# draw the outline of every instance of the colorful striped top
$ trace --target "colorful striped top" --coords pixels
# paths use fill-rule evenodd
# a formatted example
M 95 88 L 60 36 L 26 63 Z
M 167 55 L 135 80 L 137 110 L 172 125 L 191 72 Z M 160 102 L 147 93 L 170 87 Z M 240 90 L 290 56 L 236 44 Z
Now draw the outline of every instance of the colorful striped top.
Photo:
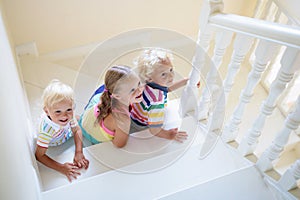
M 48 146 L 56 146 L 60 145 L 65 142 L 71 137 L 73 136 L 71 128 L 70 123 L 63 127 L 57 124 L 50 120 L 46 114 L 47 113 L 43 113 L 39 124 L 38 130 L 37 145 L 42 146 L 40 147 L 48 148 Z
M 103 120 L 101 120 L 98 124 L 97 122 L 97 118 L 100 113 L 98 106 L 102 93 L 98 93 L 98 94 L 95 93 L 91 99 L 90 99 L 88 104 L 85 109 L 83 115 L 82 113 L 81 118 L 79 122 L 79 126 L 81 127 L 84 137 L 88 139 L 92 144 L 97 144 L 99 143 L 113 140 L 115 133 L 114 131 L 110 130 L 106 127 L 105 126 Z
M 132 121 L 141 126 L 146 126 L 154 128 L 155 127 L 162 127 L 164 120 L 164 110 L 167 104 L 167 98 L 168 88 L 166 87 L 161 86 L 155 83 L 147 83 L 143 92 L 143 99 L 140 103 L 136 103 L 132 104 L 131 117 Z

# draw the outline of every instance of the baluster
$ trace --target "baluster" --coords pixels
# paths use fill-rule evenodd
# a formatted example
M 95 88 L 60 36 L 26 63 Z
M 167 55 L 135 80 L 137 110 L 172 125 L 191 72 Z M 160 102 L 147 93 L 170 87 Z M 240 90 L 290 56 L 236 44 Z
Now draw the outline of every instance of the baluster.
M 207 86 L 203 91 L 199 104 L 198 108 L 197 119 L 200 120 L 207 119 L 208 115 L 208 114 L 211 110 L 217 98 L 214 95 L 220 87 L 216 84 L 216 80 L 218 77 L 218 70 L 217 70 L 220 66 L 222 62 L 222 59 L 224 55 L 225 51 L 229 44 L 230 44 L 233 33 L 228 31 L 221 31 L 216 34 L 216 42 L 215 47 L 214 54 L 212 59 L 214 66 L 211 66 L 210 70 L 206 78 L 206 82 Z
M 184 89 L 181 96 L 179 110 L 181 117 L 184 117 L 188 112 L 193 111 L 198 112 L 198 106 L 197 108 L 198 100 L 198 90 L 197 86 L 196 86 L 200 79 L 200 72 L 203 73 L 203 67 L 205 63 L 207 58 L 206 53 L 202 47 L 206 48 L 207 50 L 211 36 L 212 31 L 208 30 L 205 34 L 200 34 L 200 31 L 199 34 L 200 35 L 198 38 L 197 45 L 195 50 L 195 54 L 192 60 L 192 69 L 189 76 L 190 77 L 187 85 Z M 200 44 L 204 45 L 206 46 L 201 46 Z
M 282 188 L 287 191 L 293 189 L 297 187 L 297 180 L 299 180 L 300 178 L 300 160 L 297 160 L 282 176 L 279 180 L 278 183 L 278 185 Z
M 205 0 L 202 7 L 200 19 L 200 28 L 198 34 L 197 45 L 195 50 L 195 54 L 192 61 L 192 69 L 190 73 L 190 77 L 189 81 L 187 85 L 184 89 L 181 97 L 180 110 L 180 115 L 182 116 L 186 115 L 187 112 L 195 110 L 195 113 L 198 113 L 198 108 L 197 104 L 198 92 L 197 86 L 196 86 L 200 79 L 200 72 L 203 73 L 203 67 L 206 60 L 207 59 L 205 51 L 208 49 L 211 38 L 212 32 L 213 32 L 212 28 L 208 23 L 208 19 L 210 15 L 217 12 L 221 12 L 223 9 L 223 0 Z
M 225 99 L 226 100 L 227 100 L 229 92 L 230 92 L 232 87 L 234 83 L 234 79 L 240 68 L 242 61 L 243 61 L 246 54 L 249 50 L 253 42 L 253 38 L 241 34 L 237 34 L 234 45 L 234 51 L 232 56 L 231 61 L 228 67 L 228 72 L 225 80 L 224 81 Z
M 272 0 L 258 0 L 256 3 L 255 9 L 254 12 L 254 18 L 263 19 L 265 19 L 267 15 L 267 11 L 268 12 L 272 2 Z
M 271 85 L 269 94 L 266 100 L 262 103 L 261 111 L 259 115 L 254 122 L 251 128 L 244 137 L 241 142 L 238 148 L 243 155 L 247 155 L 253 153 L 258 141 L 258 137 L 260 136 L 262 128 L 264 127 L 265 121 L 267 116 L 271 115 L 276 105 L 277 100 L 286 87 L 287 83 L 289 83 L 293 76 L 300 62 L 300 56 L 299 51 L 300 50 L 288 47 L 286 50 L 281 60 L 281 68 L 278 73 L 276 78 Z
M 230 119 L 228 124 L 225 127 L 222 135 L 223 139 L 227 142 L 233 141 L 237 137 L 239 126 L 241 122 L 244 111 L 246 104 L 250 102 L 250 100 L 253 95 L 253 91 L 256 86 L 260 80 L 262 73 L 265 69 L 269 61 L 274 56 L 274 52 L 276 52 L 279 47 L 276 44 L 268 42 L 264 40 L 261 40 L 258 45 L 255 51 L 255 60 L 250 73 L 249 72 L 247 83 L 245 89 L 243 89 L 240 96 L 239 103 L 236 107 L 233 114 Z
M 256 164 L 260 170 L 264 172 L 273 168 L 272 161 L 273 161 L 278 158 L 280 153 L 282 152 L 284 147 L 287 143 L 290 135 L 292 131 L 297 129 L 300 123 L 300 95 L 297 100 L 296 107 L 295 111 L 289 114 L 285 122 L 285 125 L 283 129 L 277 134 L 275 139 L 272 143 L 272 144 L 260 157 Z
M 266 5 L 265 8 L 265 10 L 262 15 L 262 19 L 269 21 L 273 21 L 275 16 L 278 11 L 278 8 L 276 4 L 274 4 L 272 0 L 269 0 Z
M 297 78 L 300 74 L 299 73 L 300 71 L 297 71 L 294 75 L 294 77 L 289 83 L 286 88 L 278 99 L 276 103 L 280 105 L 283 104 L 286 99 L 292 91 L 292 89 L 295 85 L 295 83 L 297 79 Z M 283 111 L 284 115 L 286 115 L 290 112 L 293 107 L 289 107 L 289 109 L 287 110 L 282 110 L 282 113 Z
M 213 109 L 212 115 L 210 117 L 207 127 L 208 127 L 206 136 L 200 151 L 199 159 L 202 159 L 206 157 L 212 151 L 215 146 L 222 131 L 222 127 L 224 119 L 225 113 L 225 95 L 224 90 L 221 89 L 216 93 L 217 103 Z

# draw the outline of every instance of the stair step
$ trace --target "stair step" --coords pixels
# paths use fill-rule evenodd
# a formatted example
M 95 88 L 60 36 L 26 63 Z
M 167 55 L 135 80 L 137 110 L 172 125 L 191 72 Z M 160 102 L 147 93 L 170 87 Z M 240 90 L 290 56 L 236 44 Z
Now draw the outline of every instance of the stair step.
M 208 199 L 212 200 L 223 199 L 239 199 L 248 200 L 259 199 L 263 199 L 267 200 L 276 199 L 271 192 L 270 188 L 265 184 L 260 174 L 254 166 L 249 166 L 245 168 L 215 179 L 205 183 L 195 185 L 191 187 L 175 193 L 167 195 L 158 199 L 164 200 L 181 199 Z
M 69 199 L 83 197 L 89 194 L 89 199 L 99 199 L 99 193 L 94 191 L 99 191 L 102 198 L 109 198 L 113 199 L 117 198 L 128 199 L 150 199 L 157 198 L 178 191 L 196 184 L 203 183 L 216 178 L 221 177 L 232 172 L 252 165 L 251 163 L 244 159 L 234 150 L 226 146 L 226 144 L 219 140 L 213 151 L 204 159 L 199 159 L 201 144 L 190 146 L 187 149 L 181 148 L 181 144 L 175 143 L 170 144 L 162 154 L 133 163 L 117 169 L 111 169 L 98 160 L 91 156 L 91 165 L 94 169 L 89 169 L 85 172 L 92 174 L 92 170 L 97 169 L 103 172 L 85 179 L 81 177 L 70 185 L 65 179 L 65 184 L 56 187 L 43 192 L 43 199 L 48 200 L 59 197 L 63 198 L 66 193 Z M 112 159 L 116 152 L 119 156 L 114 161 L 122 160 L 118 164 L 125 160 L 120 149 L 113 148 L 109 143 L 104 143 L 108 146 L 103 145 L 92 145 L 89 153 L 96 155 L 103 150 L 110 151 Z M 48 182 L 54 181 L 57 178 L 49 176 Z M 115 188 L 120 188 L 120 192 L 115 192 Z M 127 159 L 135 160 L 134 156 Z M 218 163 L 223 163 L 222 168 Z

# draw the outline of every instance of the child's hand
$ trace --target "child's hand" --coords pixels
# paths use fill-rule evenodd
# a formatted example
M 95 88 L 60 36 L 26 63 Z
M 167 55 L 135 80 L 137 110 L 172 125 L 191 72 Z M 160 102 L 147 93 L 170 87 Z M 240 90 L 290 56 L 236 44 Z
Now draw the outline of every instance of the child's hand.
M 71 128 L 75 128 L 78 124 L 76 123 L 74 119 L 71 119 L 69 123 L 70 123 Z
M 185 131 L 178 131 L 174 138 L 174 140 L 181 143 L 185 140 L 186 140 L 188 135 L 187 134 Z
M 186 132 L 182 131 L 178 131 L 178 128 L 176 128 L 168 130 L 168 133 L 167 131 L 169 139 L 177 141 L 182 143 L 183 141 L 187 139 L 187 135 L 188 136 Z
M 84 156 L 82 152 L 76 152 L 74 158 L 73 163 L 74 161 L 74 164 L 80 168 L 84 168 L 87 169 L 89 165 L 89 160 L 87 160 Z
M 72 163 L 64 163 L 62 167 L 61 167 L 59 171 L 63 174 L 66 175 L 69 181 L 72 182 L 72 176 L 75 179 L 77 179 L 77 176 L 80 175 L 81 175 L 79 171 L 78 172 L 78 167 L 76 166 Z

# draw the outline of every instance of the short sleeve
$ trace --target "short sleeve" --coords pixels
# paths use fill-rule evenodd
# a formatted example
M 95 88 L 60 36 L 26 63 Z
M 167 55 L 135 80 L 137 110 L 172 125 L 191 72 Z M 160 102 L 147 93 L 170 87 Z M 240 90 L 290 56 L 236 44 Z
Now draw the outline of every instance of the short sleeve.
M 164 122 L 164 112 L 165 108 L 164 103 L 160 103 L 162 104 L 158 104 L 150 105 L 148 112 L 148 126 L 151 128 L 162 127 Z
M 51 134 L 44 132 L 39 132 L 38 134 L 37 141 L 37 145 L 45 148 L 48 148 L 49 144 L 52 139 L 52 138 Z

